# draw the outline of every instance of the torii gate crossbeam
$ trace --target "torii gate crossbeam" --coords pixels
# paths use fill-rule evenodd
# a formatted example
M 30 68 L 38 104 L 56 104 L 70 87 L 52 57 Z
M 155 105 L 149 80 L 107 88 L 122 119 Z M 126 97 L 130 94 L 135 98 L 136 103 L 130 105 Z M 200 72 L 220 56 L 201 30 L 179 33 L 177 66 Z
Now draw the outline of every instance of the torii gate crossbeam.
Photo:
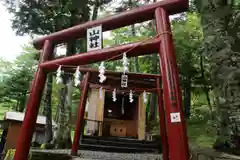
M 183 114 L 180 85 L 175 53 L 171 31 L 169 16 L 170 15 L 186 11 L 188 7 L 188 0 L 165 0 L 148 5 L 145 5 L 135 9 L 130 10 L 114 16 L 110 16 L 99 20 L 87 22 L 87 23 L 78 25 L 43 37 L 34 41 L 34 44 L 37 49 L 43 49 L 40 57 L 40 63 L 34 77 L 29 98 L 27 104 L 27 109 L 20 133 L 14 158 L 14 160 L 27 160 L 33 134 L 40 104 L 40 102 L 43 91 L 45 85 L 47 72 L 56 69 L 56 62 L 67 65 L 73 63 L 75 66 L 78 61 L 82 65 L 105 60 L 109 56 L 113 56 L 117 54 L 116 50 L 124 51 L 123 47 L 113 49 L 105 49 L 94 51 L 90 53 L 83 53 L 81 56 L 77 54 L 77 60 L 74 60 L 76 57 L 68 57 L 53 61 L 51 59 L 55 45 L 72 40 L 85 37 L 86 29 L 99 25 L 103 25 L 103 31 L 110 30 L 153 19 L 155 17 L 156 21 L 157 31 L 160 35 L 154 40 L 145 44 L 145 51 L 152 51 L 159 50 L 161 73 L 164 101 L 164 106 L 165 114 L 160 112 L 160 116 L 166 117 L 166 127 L 168 147 L 163 144 L 166 150 L 163 154 L 163 160 L 189 160 L 189 151 L 184 118 Z M 140 54 L 146 54 L 137 49 L 130 52 L 132 56 L 137 56 Z M 91 57 L 99 56 L 92 61 Z M 125 45 L 125 49 L 130 46 Z M 177 117 L 177 121 L 172 121 Z

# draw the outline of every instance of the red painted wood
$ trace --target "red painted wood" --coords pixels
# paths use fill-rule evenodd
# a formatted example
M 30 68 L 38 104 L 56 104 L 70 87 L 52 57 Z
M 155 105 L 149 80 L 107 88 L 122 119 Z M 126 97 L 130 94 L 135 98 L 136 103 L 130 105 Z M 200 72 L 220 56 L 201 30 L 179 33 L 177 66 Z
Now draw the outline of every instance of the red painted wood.
M 81 97 L 80 104 L 78 108 L 77 119 L 75 130 L 73 142 L 72 147 L 72 155 L 76 156 L 78 151 L 80 136 L 80 135 L 82 131 L 83 125 L 82 127 L 84 118 L 86 103 L 87 99 L 87 95 L 89 86 L 88 81 L 90 77 L 90 73 L 88 72 L 87 72 L 84 78 L 82 92 Z
M 36 121 L 39 109 L 41 99 L 45 84 L 46 80 L 46 75 L 40 67 L 38 67 L 38 69 L 36 73 L 33 81 L 29 98 L 27 104 L 27 108 L 22 126 L 19 134 L 19 138 L 17 144 L 14 160 L 27 160 L 32 138 L 35 128 Z M 42 53 L 40 62 L 43 62 L 49 60 L 53 51 L 53 47 L 51 43 L 47 40 L 44 45 L 43 53 Z
M 162 146 L 163 160 L 169 160 L 169 149 L 167 137 L 166 126 L 166 118 L 164 106 L 163 99 L 162 88 L 160 82 L 160 78 L 157 78 L 156 86 L 157 86 L 158 103 L 158 108 L 160 120 L 160 128 L 161 140 Z
M 58 59 L 46 62 L 41 64 L 40 66 L 44 69 L 50 71 L 56 71 L 60 64 L 61 65 L 84 65 L 93 63 L 101 61 L 107 60 L 115 56 L 118 56 L 114 59 L 111 60 L 121 59 L 122 55 L 119 56 L 118 55 L 127 51 L 132 48 L 136 46 L 139 46 L 127 53 L 128 58 L 129 57 L 136 56 L 146 54 L 151 54 L 158 51 L 159 45 L 159 39 L 155 39 L 144 43 L 143 43 L 139 45 L 139 42 L 130 44 L 122 45 L 116 47 L 106 48 L 99 50 L 84 53 L 78 54 L 68 57 Z
M 163 88 L 164 98 L 164 102 L 166 114 L 166 124 L 168 136 L 169 152 L 169 156 L 170 160 L 189 160 L 189 154 L 188 143 L 185 124 L 182 105 L 181 95 L 181 91 L 179 81 L 179 76 L 177 67 L 176 58 L 173 42 L 172 35 L 170 34 L 164 34 L 160 36 L 161 40 L 161 46 L 159 50 L 161 70 L 162 76 Z M 170 24 L 169 15 L 163 8 L 159 8 L 155 11 L 157 30 L 158 33 L 166 32 L 171 33 L 171 29 Z M 170 117 L 170 113 L 174 113 L 179 111 L 181 118 L 181 122 L 176 123 L 172 123 Z
M 152 4 L 146 5 L 118 14 L 111 16 L 109 16 L 99 20 L 92 21 L 69 28 L 52 34 L 50 35 L 45 36 L 34 41 L 34 45 L 37 49 L 41 49 L 43 46 L 45 40 L 49 40 L 56 44 L 67 42 L 70 40 L 72 40 L 80 38 L 85 37 L 86 32 L 87 28 L 90 28 L 95 26 L 102 25 L 104 31 L 112 30 L 133 24 L 142 22 L 153 19 L 154 17 L 154 12 L 156 8 L 161 7 L 162 7 L 167 10 L 169 14 L 174 14 L 186 11 L 188 7 L 188 0 L 164 0 Z

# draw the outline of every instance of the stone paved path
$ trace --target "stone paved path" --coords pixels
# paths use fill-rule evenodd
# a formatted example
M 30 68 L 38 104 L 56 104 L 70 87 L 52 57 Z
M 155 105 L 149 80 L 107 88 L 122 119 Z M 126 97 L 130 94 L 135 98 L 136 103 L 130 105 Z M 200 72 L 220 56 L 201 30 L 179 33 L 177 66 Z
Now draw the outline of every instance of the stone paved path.
M 79 157 L 72 160 L 161 160 L 161 156 L 162 157 L 160 154 L 156 154 L 152 153 L 151 154 L 147 153 L 138 153 L 132 154 L 134 153 L 113 153 L 109 152 L 93 151 L 86 151 L 82 150 L 78 152 Z M 68 155 L 70 154 L 70 150 L 32 150 L 32 152 L 39 153 L 58 154 L 63 154 Z

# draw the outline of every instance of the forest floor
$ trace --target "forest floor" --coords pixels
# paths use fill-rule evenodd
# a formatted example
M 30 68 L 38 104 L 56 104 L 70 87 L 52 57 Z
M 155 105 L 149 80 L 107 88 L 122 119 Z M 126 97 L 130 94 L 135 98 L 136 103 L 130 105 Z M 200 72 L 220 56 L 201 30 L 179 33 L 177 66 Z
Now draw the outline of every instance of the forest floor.
M 211 148 L 214 143 L 216 138 L 216 134 L 214 128 L 211 127 L 207 122 L 208 121 L 201 121 L 197 122 L 188 122 L 187 130 L 188 134 L 189 142 L 194 145 L 196 144 L 197 145 L 201 147 L 207 147 Z

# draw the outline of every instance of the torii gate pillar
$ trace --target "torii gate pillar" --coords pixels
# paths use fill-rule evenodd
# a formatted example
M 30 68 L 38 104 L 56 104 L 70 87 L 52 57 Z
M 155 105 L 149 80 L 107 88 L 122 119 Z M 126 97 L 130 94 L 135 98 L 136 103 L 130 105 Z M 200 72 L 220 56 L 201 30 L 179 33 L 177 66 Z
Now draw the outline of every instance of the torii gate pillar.
M 169 17 L 168 13 L 162 8 L 157 8 L 155 11 L 156 25 L 158 33 L 164 33 L 160 35 L 161 43 L 159 49 L 160 63 L 160 67 L 162 76 L 162 83 L 164 99 L 165 110 L 166 120 L 166 125 L 168 142 L 169 158 L 171 160 L 189 160 L 189 154 L 188 143 L 184 118 L 183 114 L 180 85 L 175 52 L 174 47 Z
M 46 80 L 46 75 L 47 75 L 44 71 L 39 65 L 38 68 L 35 74 L 34 79 L 32 83 L 30 95 L 27 102 L 27 109 L 25 115 L 24 120 L 21 127 L 18 140 L 16 149 L 17 149 L 14 156 L 14 160 L 26 160 L 28 159 L 28 155 L 31 144 L 32 138 L 35 128 L 37 118 L 40 105 L 41 99 L 45 84 Z M 54 47 L 54 46 L 50 41 L 46 40 L 44 44 L 43 50 L 40 56 L 40 64 L 51 59 L 53 51 Z

